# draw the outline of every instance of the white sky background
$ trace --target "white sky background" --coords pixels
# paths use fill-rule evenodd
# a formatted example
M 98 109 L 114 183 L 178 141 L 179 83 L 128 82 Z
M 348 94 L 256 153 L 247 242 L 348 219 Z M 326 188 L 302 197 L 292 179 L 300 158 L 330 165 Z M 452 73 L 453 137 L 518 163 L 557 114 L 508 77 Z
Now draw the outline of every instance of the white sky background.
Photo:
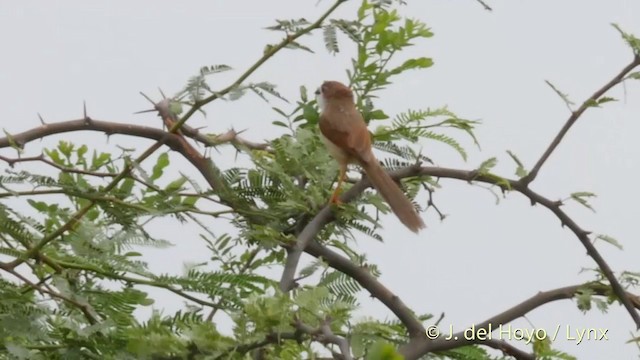
M 39 125 L 38 112 L 49 122 L 81 118 L 83 99 L 87 102 L 90 116 L 97 119 L 157 126 L 160 121 L 152 115 L 131 115 L 150 106 L 137 92 L 156 95 L 158 86 L 170 94 L 177 92 L 202 65 L 229 64 L 237 70 L 217 77 L 213 88 L 222 88 L 259 58 L 265 45 L 278 42 L 281 35 L 262 29 L 280 19 L 300 18 L 313 20 L 332 3 L 314 0 L 242 1 L 135 1 L 0 2 L 0 97 L 5 101 L 0 126 L 13 134 Z M 477 131 L 482 148 L 481 153 L 460 135 L 471 156 L 466 164 L 451 149 L 429 142 L 423 150 L 441 166 L 472 169 L 491 156 L 499 157 L 498 173 L 512 178 L 515 166 L 504 151 L 513 150 L 530 169 L 570 114 L 561 100 L 543 81 L 548 79 L 578 104 L 600 87 L 631 60 L 631 53 L 610 23 L 614 22 L 640 37 L 640 2 L 631 0 L 513 1 L 489 1 L 495 12 L 489 13 L 473 0 L 410 1 L 405 13 L 427 22 L 436 36 L 418 44 L 407 55 L 433 57 L 436 66 L 397 78 L 377 104 L 391 115 L 406 110 L 447 105 L 460 116 L 484 121 Z M 595 267 L 576 237 L 542 206 L 533 207 L 518 193 L 509 194 L 498 206 L 489 191 L 457 181 L 445 180 L 435 199 L 442 210 L 450 215 L 442 224 L 431 210 L 426 216 L 429 228 L 418 236 L 411 235 L 395 218 L 385 219 L 385 244 L 363 238 L 358 245 L 384 271 L 381 280 L 419 313 L 447 314 L 441 324 L 460 329 L 488 318 L 541 291 L 592 280 L 591 274 L 577 274 L 582 267 Z M 640 82 L 632 82 L 609 93 L 622 101 L 587 111 L 544 167 L 532 187 L 551 199 L 567 198 L 572 191 L 595 191 L 595 214 L 572 202 L 564 208 L 585 229 L 614 236 L 624 245 L 624 252 L 602 242 L 597 246 L 614 270 L 639 271 L 637 166 L 640 147 L 636 137 L 640 130 Z M 583 359 L 637 357 L 638 348 L 626 343 L 635 325 L 620 305 L 604 316 L 595 310 L 583 316 L 572 301 L 548 304 L 527 316 L 534 326 L 550 331 L 557 326 L 608 328 L 609 341 L 578 344 L 560 338 L 555 345 Z M 288 99 L 296 100 L 300 84 L 311 90 L 327 79 L 344 80 L 352 50 L 344 38 L 339 56 L 327 55 L 319 33 L 302 41 L 316 50 L 316 56 L 300 51 L 282 51 L 249 80 L 273 82 Z M 232 127 L 246 130 L 245 137 L 258 142 L 278 135 L 282 129 L 270 125 L 278 117 L 262 99 L 249 95 L 237 102 L 216 102 L 206 108 L 209 117 L 190 119 L 190 126 L 207 126 L 209 132 L 222 132 Z M 175 248 L 147 253 L 153 270 L 179 273 L 184 263 L 208 259 L 195 229 L 185 229 L 174 223 L 155 223 L 157 233 L 177 244 Z M 46 146 L 63 139 L 111 150 L 115 144 L 138 148 L 140 153 L 151 143 L 114 135 L 107 144 L 103 135 L 77 132 L 43 142 Z M 363 314 L 391 316 L 380 304 L 363 296 Z M 160 291 L 156 306 L 177 309 L 183 303 Z M 360 1 L 351 0 L 334 16 L 351 17 Z M 231 166 L 234 157 L 212 154 L 220 166 Z M 26 154 L 38 155 L 41 142 L 29 143 Z M 512 325 L 530 328 L 529 322 L 520 319 Z M 190 168 L 182 163 L 175 170 Z M 273 105 L 288 106 L 276 100 Z M 3 149 L 2 155 L 15 154 Z

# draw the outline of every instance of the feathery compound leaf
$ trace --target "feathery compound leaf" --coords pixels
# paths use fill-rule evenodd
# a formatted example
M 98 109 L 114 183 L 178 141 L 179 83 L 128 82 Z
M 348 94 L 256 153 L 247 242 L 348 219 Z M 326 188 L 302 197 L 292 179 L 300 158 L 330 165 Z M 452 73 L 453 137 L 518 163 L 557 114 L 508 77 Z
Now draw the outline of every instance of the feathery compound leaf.
M 323 29 L 323 36 L 326 48 L 330 54 L 335 54 L 339 52 L 337 36 L 336 31 L 336 27 L 333 25 L 326 25 Z
M 232 67 L 229 66 L 224 64 L 218 64 L 220 65 L 205 66 L 200 69 L 200 73 L 203 77 L 208 75 L 222 72 L 232 70 Z
M 359 31 L 361 24 L 355 21 L 339 20 L 333 19 L 330 23 L 346 35 L 353 41 L 356 43 L 361 43 L 361 34 Z
M 477 170 L 479 174 L 486 175 L 486 174 L 490 174 L 491 169 L 497 165 L 497 158 L 493 157 L 486 160 L 481 163 Z
M 307 20 L 303 18 L 287 20 L 276 20 L 277 25 L 266 27 L 266 29 L 276 31 L 283 31 L 287 33 L 294 33 L 299 31 L 309 24 Z
M 425 138 L 441 142 L 448 145 L 458 152 L 458 153 L 466 162 L 467 158 L 467 154 L 465 149 L 454 139 L 448 136 L 443 134 L 439 134 L 429 131 L 424 133 Z
M 266 82 L 262 82 L 258 83 L 250 84 L 249 87 L 252 90 L 257 94 L 264 100 L 268 102 L 268 100 L 260 90 L 261 90 L 275 97 L 288 103 L 289 101 L 285 98 L 278 92 L 275 89 L 276 85 Z

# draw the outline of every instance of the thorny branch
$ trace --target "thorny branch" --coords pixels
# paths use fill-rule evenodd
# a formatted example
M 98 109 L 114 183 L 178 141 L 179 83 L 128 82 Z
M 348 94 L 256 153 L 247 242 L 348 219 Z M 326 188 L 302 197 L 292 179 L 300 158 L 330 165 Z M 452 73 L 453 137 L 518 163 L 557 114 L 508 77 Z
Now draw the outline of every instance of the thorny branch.
M 593 291 L 594 295 L 606 297 L 609 296 L 609 290 L 606 285 L 598 283 L 588 283 L 577 285 L 564 287 L 538 293 L 517 305 L 476 325 L 476 329 L 488 329 L 491 324 L 493 329 L 499 328 L 499 325 L 508 323 L 523 316 L 529 312 L 545 304 L 555 301 L 575 298 L 574 297 L 579 290 L 587 288 Z M 453 338 L 446 340 L 442 337 L 432 341 L 428 341 L 425 339 L 412 339 L 405 345 L 401 347 L 400 352 L 408 359 L 416 359 L 427 353 L 447 350 L 474 343 L 492 346 L 479 340 L 470 341 L 465 339 L 463 331 L 460 332 L 453 334 Z M 632 299 L 635 308 L 640 309 L 640 297 L 630 293 L 625 293 L 625 297 Z
M 540 169 L 560 143 L 569 130 L 586 110 L 590 107 L 608 91 L 616 85 L 622 82 L 628 73 L 629 73 L 635 68 L 640 65 L 640 56 L 636 55 L 632 61 L 626 66 L 612 79 L 602 87 L 596 91 L 593 95 L 583 102 L 581 106 L 576 110 L 572 112 L 569 118 L 540 158 L 529 173 L 522 180 L 523 184 L 527 185 L 535 179 Z
M 0 148 L 16 145 L 22 147 L 30 141 L 59 133 L 84 130 L 101 131 L 108 135 L 117 133 L 153 139 L 157 142 L 141 155 L 137 161 L 142 161 L 164 144 L 191 160 L 212 186 L 217 180 L 210 178 L 215 175 L 202 169 L 203 157 L 185 141 L 187 137 L 209 146 L 227 143 L 251 149 L 269 151 L 268 145 L 256 143 L 243 139 L 233 130 L 216 137 L 205 135 L 184 125 L 187 119 L 205 105 L 237 87 L 268 59 L 298 37 L 320 26 L 323 20 L 345 0 L 339 0 L 317 21 L 273 47 L 257 62 L 228 87 L 195 104 L 181 119 L 175 119 L 169 133 L 159 129 L 94 120 L 85 115 L 82 119 L 53 124 L 46 124 L 28 131 L 0 139 Z M 619 283 L 610 267 L 590 241 L 589 232 L 583 229 L 562 210 L 562 203 L 550 200 L 527 187 L 537 176 L 540 169 L 560 143 L 569 130 L 592 103 L 596 101 L 614 86 L 620 83 L 629 72 L 640 64 L 640 57 L 636 55 L 631 63 L 575 110 L 528 175 L 520 180 L 501 179 L 471 171 L 433 167 L 413 166 L 390 172 L 395 179 L 420 176 L 456 179 L 471 182 L 481 182 L 499 186 L 505 191 L 516 191 L 528 198 L 533 205 L 539 203 L 548 209 L 575 234 L 602 271 L 619 301 L 624 305 L 639 328 L 640 318 L 636 309 L 640 308 L 640 301 L 638 297 L 625 291 Z M 438 340 L 428 341 L 424 338 L 424 327 L 397 295 L 392 293 L 364 268 L 314 241 L 318 232 L 333 219 L 332 209 L 328 206 L 323 209 L 306 225 L 293 246 L 289 250 L 290 254 L 282 277 L 281 286 L 284 291 L 294 287 L 295 268 L 302 252 L 321 258 L 334 268 L 352 277 L 390 309 L 407 328 L 411 340 L 400 349 L 407 359 L 415 359 L 429 352 L 441 351 L 468 344 L 461 335 L 462 342 Z M 598 295 L 604 295 L 608 288 L 601 284 L 597 286 L 588 284 L 563 288 L 540 293 L 516 306 L 483 322 L 480 326 L 507 323 L 546 303 L 557 300 L 573 298 L 580 286 L 590 286 Z M 42 260 L 43 256 L 39 252 L 45 245 L 71 228 L 89 209 L 91 205 L 82 209 L 73 216 L 72 220 L 44 238 L 27 252 L 24 258 L 33 257 Z M 499 349 L 506 354 L 521 359 L 529 359 L 528 355 L 503 342 L 485 342 L 484 345 Z M 340 348 L 343 358 L 349 349 L 325 329 L 299 329 L 299 331 L 308 330 Z M 340 197 L 343 202 L 351 201 L 370 185 L 367 179 L 362 179 Z M 0 269 L 16 275 L 15 267 L 25 261 L 20 259 L 10 263 L 0 263 Z M 113 178 L 111 189 L 132 170 L 129 166 Z M 167 112 L 166 102 L 159 102 L 156 109 L 166 116 Z M 51 267 L 62 266 L 45 257 Z M 87 314 L 83 305 L 79 304 L 90 322 L 94 321 Z M 215 306 L 211 303 L 191 299 L 204 305 Z M 16 159 L 0 158 L 10 164 Z M 263 342 L 247 350 L 261 347 Z M 182 136 L 175 134 L 180 127 Z M 46 289 L 37 289 L 46 293 Z M 54 297 L 59 294 L 48 294 Z
M 554 213 L 563 226 L 567 226 L 576 236 L 596 263 L 610 283 L 613 291 L 629 313 L 636 325 L 640 330 L 640 316 L 633 306 L 619 282 L 616 278 L 611 268 L 597 250 L 589 237 L 589 232 L 584 230 L 570 217 L 561 208 L 562 204 L 551 200 L 531 190 L 528 186 L 535 178 L 540 168 L 544 162 L 558 145 L 569 129 L 592 103 L 596 101 L 611 88 L 622 81 L 628 73 L 640 64 L 640 56 L 636 55 L 631 63 L 624 67 L 622 71 L 589 98 L 578 110 L 573 113 L 547 150 L 529 174 L 520 180 L 509 180 L 494 176 L 481 175 L 476 171 L 466 171 L 434 167 L 425 167 L 413 166 L 389 173 L 396 179 L 414 176 L 430 176 L 488 183 L 502 187 L 503 191 L 512 190 L 518 191 L 530 199 L 532 205 L 540 203 Z M 295 243 L 287 246 L 288 255 L 281 279 L 280 285 L 281 291 L 288 291 L 296 286 L 294 281 L 296 269 L 302 253 L 312 243 L 319 232 L 325 225 L 333 220 L 333 214 L 329 205 L 324 208 L 309 222 L 298 236 Z M 342 202 L 350 202 L 370 185 L 365 177 L 341 197 Z M 508 188 L 499 181 L 506 181 Z

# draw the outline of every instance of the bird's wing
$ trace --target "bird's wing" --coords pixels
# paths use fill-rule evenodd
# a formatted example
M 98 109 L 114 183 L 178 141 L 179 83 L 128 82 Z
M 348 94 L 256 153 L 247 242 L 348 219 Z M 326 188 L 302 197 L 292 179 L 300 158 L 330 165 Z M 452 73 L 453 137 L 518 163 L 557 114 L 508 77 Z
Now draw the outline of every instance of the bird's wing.
M 354 111 L 345 112 L 341 111 L 324 111 L 321 115 L 319 121 L 320 130 L 325 137 L 349 155 L 354 158 L 361 161 L 369 161 L 371 156 L 371 142 L 369 133 L 361 114 L 355 108 Z

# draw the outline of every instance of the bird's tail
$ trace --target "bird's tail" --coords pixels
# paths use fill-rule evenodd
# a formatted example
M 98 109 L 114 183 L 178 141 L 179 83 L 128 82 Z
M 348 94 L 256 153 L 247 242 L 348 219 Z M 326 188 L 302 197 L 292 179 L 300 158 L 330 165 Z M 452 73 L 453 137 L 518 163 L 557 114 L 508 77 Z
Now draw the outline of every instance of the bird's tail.
M 387 173 L 380 165 L 375 157 L 372 161 L 364 162 L 361 164 L 373 185 L 389 205 L 396 215 L 405 226 L 415 233 L 426 226 L 413 205 L 393 179 Z

